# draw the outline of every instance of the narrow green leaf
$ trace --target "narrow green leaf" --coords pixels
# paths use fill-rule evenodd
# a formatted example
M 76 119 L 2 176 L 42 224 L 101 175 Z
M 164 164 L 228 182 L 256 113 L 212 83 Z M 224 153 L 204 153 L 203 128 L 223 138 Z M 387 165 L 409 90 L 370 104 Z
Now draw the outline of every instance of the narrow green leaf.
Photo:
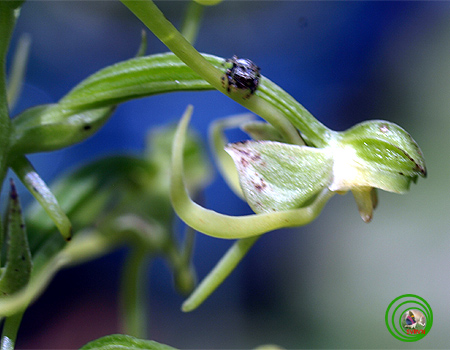
M 93 341 L 83 346 L 80 350 L 121 350 L 125 349 L 130 350 L 176 350 L 175 348 L 153 341 L 140 339 L 126 335 L 118 334 L 103 337 Z
M 94 132 L 106 121 L 112 111 L 103 109 L 133 99 L 164 93 L 179 91 L 190 91 L 211 90 L 215 88 L 196 73 L 171 52 L 135 58 L 112 65 L 97 72 L 80 83 L 55 105 L 34 108 L 23 113 L 12 120 L 15 130 L 12 140 L 13 147 L 25 153 L 57 149 L 80 141 Z M 305 134 L 308 141 L 317 145 L 327 145 L 317 134 L 328 140 L 335 134 L 313 118 L 311 114 L 288 94 L 267 78 L 262 77 L 259 88 L 251 99 L 246 100 L 225 93 L 273 125 L 287 142 L 300 145 L 304 143 L 294 125 Z M 201 54 L 207 63 L 224 72 L 224 58 L 206 54 Z M 54 141 L 51 136 L 56 134 Z M 79 133 L 81 127 L 83 132 Z
M 127 186 L 134 188 L 136 180 L 149 182 L 154 172 L 153 166 L 143 159 L 132 156 L 115 156 L 94 161 L 58 179 L 51 187 L 51 191 L 58 200 L 59 205 L 65 214 L 70 217 L 75 230 L 93 225 L 100 216 L 110 201 L 118 192 L 120 183 L 120 189 Z M 27 218 L 35 234 L 31 231 L 32 250 L 44 238 L 54 232 L 54 224 L 45 213 L 46 209 L 35 201 L 29 208 Z M 116 189 L 111 192 L 111 188 Z
M 193 311 L 203 303 L 223 282 L 232 272 L 248 252 L 261 236 L 256 236 L 238 240 L 230 247 L 226 253 L 202 281 L 199 285 L 189 297 L 182 305 L 182 311 L 187 312 Z
M 22 182 L 42 206 L 55 224 L 65 240 L 70 240 L 72 235 L 72 226 L 64 211 L 60 206 L 57 200 L 51 191 L 34 169 L 30 162 L 23 156 L 15 159 L 12 163 L 12 168 Z
M 31 274 L 32 266 L 31 255 L 21 208 L 17 192 L 13 181 L 11 179 L 11 187 L 5 221 L 6 223 L 6 239 L 7 237 L 6 263 L 4 268 L 0 277 L 0 297 L 11 295 L 24 287 L 28 282 Z
M 132 99 L 139 98 L 156 94 L 177 91 L 211 90 L 211 86 L 174 55 L 170 53 L 164 53 L 148 56 L 135 58 L 112 65 L 101 70 L 84 80 L 66 95 L 59 103 L 62 109 L 80 110 L 98 108 L 112 105 Z M 223 59 L 214 56 L 204 55 L 213 61 L 222 63 Z
M 324 189 L 331 182 L 333 162 L 332 155 L 327 150 L 268 141 L 248 141 L 239 143 L 230 144 L 226 149 L 233 159 L 239 174 L 241 187 L 248 203 L 256 213 L 271 212 L 299 208 L 311 202 L 312 198 Z

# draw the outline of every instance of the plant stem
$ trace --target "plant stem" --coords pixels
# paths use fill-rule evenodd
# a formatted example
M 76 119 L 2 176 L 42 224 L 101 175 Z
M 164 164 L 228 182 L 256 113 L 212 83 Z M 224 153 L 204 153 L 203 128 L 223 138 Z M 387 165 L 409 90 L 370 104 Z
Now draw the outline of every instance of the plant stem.
M 147 278 L 145 275 L 148 265 L 149 250 L 144 246 L 134 246 L 128 256 L 123 269 L 121 283 L 121 305 L 124 333 L 139 338 L 147 338 L 148 318 L 147 313 L 146 292 L 148 289 L 146 285 Z
M 191 0 L 188 6 L 183 23 L 181 30 L 181 34 L 184 36 L 187 41 L 194 45 L 199 31 L 200 24 L 203 14 L 204 6 L 192 0 Z
M 23 34 L 20 38 L 17 44 L 9 75 L 8 85 L 7 90 L 8 104 L 10 109 L 13 109 L 20 95 L 22 88 L 28 60 L 29 56 L 29 51 L 31 43 L 31 37 L 27 34 Z
M 25 310 L 17 312 L 17 313 L 6 318 L 3 327 L 0 346 L 0 350 L 14 350 L 16 343 L 16 339 L 18 331 Z
M 261 236 L 253 237 L 237 240 L 217 264 L 209 273 L 187 300 L 183 303 L 182 308 L 183 311 L 188 312 L 193 310 L 199 306 L 203 301 L 207 299 L 210 294 L 215 291 L 218 286 L 225 280 Z
M 269 101 L 258 96 L 258 91 L 250 98 L 244 99 L 241 94 L 229 94 L 222 81 L 223 71 L 209 63 L 177 30 L 165 17 L 162 13 L 151 0 L 142 0 L 138 1 L 128 0 L 121 0 L 121 2 L 131 10 L 164 44 L 187 65 L 212 86 L 218 90 L 261 117 L 277 128 L 289 143 L 302 145 L 302 141 L 293 125 L 300 129 L 302 133 L 306 135 L 308 140 L 317 147 L 325 146 L 331 136 L 330 130 L 314 118 L 306 109 L 302 108 L 301 115 L 291 115 L 289 120 L 276 108 Z M 284 105 L 279 108 L 285 108 Z
M 173 52 L 187 65 L 214 87 L 219 90 L 224 90 L 221 82 L 222 72 L 212 65 L 208 63 L 204 57 L 193 47 L 162 13 L 152 1 L 146 0 L 137 1 L 131 0 L 121 0 L 121 2 L 131 10 L 158 38 Z
M 14 10 L 11 9 L 6 2 L 0 0 L 0 187 L 3 182 L 7 169 L 7 157 L 9 145 L 10 125 L 11 125 L 9 115 L 7 98 L 6 75 L 6 56 L 8 51 L 9 45 L 15 22 Z

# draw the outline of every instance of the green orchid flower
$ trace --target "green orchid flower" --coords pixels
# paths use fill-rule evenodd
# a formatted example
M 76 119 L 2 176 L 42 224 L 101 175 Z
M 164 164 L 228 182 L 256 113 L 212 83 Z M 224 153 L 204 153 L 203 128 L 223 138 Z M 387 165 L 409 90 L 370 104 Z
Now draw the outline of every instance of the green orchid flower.
M 426 177 L 427 173 L 423 155 L 418 145 L 406 131 L 393 123 L 378 120 L 365 122 L 343 132 L 330 131 L 326 145 L 320 148 L 286 143 L 270 124 L 248 123 L 248 116 L 241 116 L 216 122 L 211 129 L 211 141 L 221 173 L 237 195 L 245 199 L 256 214 L 243 216 L 228 216 L 203 208 L 191 200 L 184 184 L 182 157 L 185 133 L 193 110 L 190 106 L 180 122 L 174 142 L 172 159 L 171 192 L 172 203 L 177 213 L 188 225 L 201 232 L 219 238 L 238 239 L 183 305 L 183 311 L 191 311 L 197 307 L 223 282 L 262 234 L 279 228 L 306 225 L 317 217 L 328 200 L 335 194 L 351 191 L 355 198 L 361 218 L 366 222 L 370 222 L 377 203 L 377 189 L 398 193 L 408 192 L 411 182 L 416 182 L 419 176 Z M 225 145 L 226 139 L 223 130 L 228 127 L 233 127 L 243 123 L 243 129 L 259 139 Z M 270 140 L 260 140 L 265 136 Z M 225 150 L 230 157 L 226 157 Z
M 264 76 L 260 76 L 257 87 L 247 97 L 228 91 L 222 84 L 224 72 L 213 58 L 201 55 L 190 43 L 167 19 L 151 0 L 133 1 L 121 0 L 174 54 L 213 88 L 225 94 L 266 121 L 268 125 L 251 123 L 243 126 L 257 141 L 228 145 L 226 149 L 235 165 L 234 169 L 221 148 L 226 138 L 220 130 L 227 127 L 227 122 L 213 126 L 212 141 L 221 172 L 234 192 L 245 199 L 255 212 L 255 215 L 237 216 L 228 216 L 204 208 L 192 201 L 184 185 L 183 166 L 183 151 L 185 135 L 193 107 L 188 108 L 179 125 L 173 144 L 171 184 L 171 201 L 176 212 L 187 225 L 201 232 L 219 238 L 238 239 L 183 305 L 183 311 L 191 311 L 200 305 L 225 279 L 262 234 L 279 228 L 306 225 L 316 218 L 328 200 L 336 193 L 352 192 L 356 200 L 361 217 L 366 222 L 370 221 L 377 203 L 376 188 L 403 194 L 409 189 L 411 181 L 416 181 L 419 176 L 426 177 L 426 169 L 422 153 L 416 143 L 407 132 L 396 125 L 385 121 L 372 121 L 359 124 L 345 132 L 334 132 L 321 123 L 291 96 Z
M 409 188 L 411 181 L 415 181 L 420 176 L 426 176 L 426 169 L 422 153 L 417 144 L 408 133 L 398 126 L 390 122 L 377 120 L 362 123 L 342 133 L 335 133 L 328 146 L 321 148 L 294 145 L 270 141 L 250 141 L 227 145 L 226 150 L 233 159 L 239 175 L 240 183 L 246 200 L 255 213 L 265 213 L 300 208 L 312 202 L 319 193 L 325 189 L 338 193 L 353 191 L 362 219 L 368 223 L 372 218 L 372 213 L 377 203 L 376 188 L 395 193 L 405 193 Z
M 184 134 L 192 111 L 190 107 L 180 123 L 174 145 L 172 163 L 172 182 L 171 189 L 172 203 L 179 216 L 190 226 L 199 231 L 218 238 L 232 239 L 254 237 L 278 228 L 304 225 L 310 222 L 319 214 L 327 200 L 337 193 L 353 192 L 361 217 L 366 222 L 370 221 L 377 202 L 376 188 L 395 193 L 406 193 L 411 183 L 416 181 L 419 176 L 426 177 L 426 168 L 422 153 L 417 144 L 407 132 L 395 124 L 385 121 L 371 121 L 362 123 L 344 132 L 330 131 L 331 136 L 326 146 L 320 148 L 304 145 L 295 145 L 268 140 L 248 141 L 226 145 L 225 149 L 234 161 L 235 169 L 231 169 L 231 162 L 220 152 L 221 144 L 226 143 L 226 139 L 220 131 L 220 127 L 211 133 L 216 139 L 212 141 L 222 174 L 237 194 L 241 194 L 256 214 L 238 217 L 223 215 L 201 207 L 191 200 L 183 184 L 182 156 Z

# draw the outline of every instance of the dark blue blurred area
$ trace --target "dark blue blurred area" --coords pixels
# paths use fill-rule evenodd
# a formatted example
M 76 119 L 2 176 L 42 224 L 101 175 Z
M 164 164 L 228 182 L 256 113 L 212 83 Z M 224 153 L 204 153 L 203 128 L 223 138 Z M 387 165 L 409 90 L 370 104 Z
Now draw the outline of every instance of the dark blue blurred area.
M 200 51 L 224 57 L 235 55 L 253 60 L 261 69 L 261 73 L 287 91 L 322 122 L 333 129 L 343 130 L 362 120 L 382 118 L 400 123 L 399 117 L 389 113 L 389 92 L 385 82 L 390 72 L 381 64 L 389 54 L 385 46 L 408 28 L 413 33 L 428 30 L 450 12 L 449 2 L 376 2 L 242 1 L 226 1 L 218 6 L 205 8 L 203 24 L 195 47 Z M 278 269 L 293 269 L 283 263 L 286 254 L 305 254 L 305 265 L 310 260 L 301 246 L 291 247 L 293 237 L 308 231 L 308 227 L 298 230 L 286 230 L 264 236 L 236 271 L 199 311 L 186 315 L 178 311 L 183 298 L 173 292 L 169 271 L 161 261 L 157 260 L 151 269 L 150 292 L 151 338 L 176 346 L 186 348 L 240 348 L 275 342 L 286 347 L 315 347 L 314 329 L 303 326 L 297 328 L 283 295 Z M 139 47 L 142 25 L 121 3 L 109 1 L 30 1 L 23 6 L 12 44 L 12 49 L 23 32 L 32 36 L 31 54 L 23 93 L 13 115 L 36 104 L 56 102 L 79 82 L 103 67 L 133 57 Z M 121 251 L 95 262 L 60 273 L 48 291 L 26 314 L 19 339 L 23 348 L 69 348 L 80 346 L 90 338 L 120 331 L 116 319 L 115 299 L 121 262 L 126 252 Z M 116 153 L 138 153 L 142 151 L 148 130 L 154 126 L 177 122 L 188 104 L 194 104 L 193 126 L 205 139 L 209 123 L 214 119 L 245 112 L 244 108 L 216 91 L 195 93 L 174 93 L 128 102 L 122 105 L 103 129 L 87 141 L 61 151 L 29 156 L 39 173 L 49 183 L 59 175 L 90 160 Z M 246 204 L 234 196 L 221 179 L 216 178 L 205 194 L 205 205 L 220 212 L 237 215 L 250 212 Z M 200 279 L 207 273 L 231 243 L 198 235 L 195 260 Z M 157 3 L 168 18 L 179 28 L 187 1 L 162 1 Z M 96 315 L 104 312 L 107 319 L 104 324 L 94 315 L 91 325 L 82 331 L 86 336 L 79 336 L 77 328 L 84 322 L 73 315 L 83 311 L 88 324 L 90 317 L 88 306 Z M 167 49 L 149 32 L 148 54 L 162 52 Z M 300 265 L 292 272 L 298 275 L 307 274 Z M 305 306 L 304 317 L 311 317 L 311 311 Z M 252 336 L 254 326 L 264 330 Z M 285 320 L 291 320 L 288 327 L 282 326 Z M 245 137 L 234 132 L 233 137 Z M 70 320 L 79 324 L 70 326 Z M 23 196 L 30 200 L 24 189 Z

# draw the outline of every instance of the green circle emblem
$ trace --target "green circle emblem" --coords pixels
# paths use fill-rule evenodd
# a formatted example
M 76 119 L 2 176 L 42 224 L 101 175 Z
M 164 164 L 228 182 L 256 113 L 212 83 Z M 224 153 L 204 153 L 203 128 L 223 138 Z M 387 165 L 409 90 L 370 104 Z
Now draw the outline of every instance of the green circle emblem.
M 385 320 L 387 328 L 391 335 L 400 341 L 409 342 L 417 341 L 425 337 L 429 332 L 432 326 L 433 320 L 433 314 L 430 305 L 422 297 L 412 294 L 404 294 L 394 299 L 387 308 L 385 316 Z

